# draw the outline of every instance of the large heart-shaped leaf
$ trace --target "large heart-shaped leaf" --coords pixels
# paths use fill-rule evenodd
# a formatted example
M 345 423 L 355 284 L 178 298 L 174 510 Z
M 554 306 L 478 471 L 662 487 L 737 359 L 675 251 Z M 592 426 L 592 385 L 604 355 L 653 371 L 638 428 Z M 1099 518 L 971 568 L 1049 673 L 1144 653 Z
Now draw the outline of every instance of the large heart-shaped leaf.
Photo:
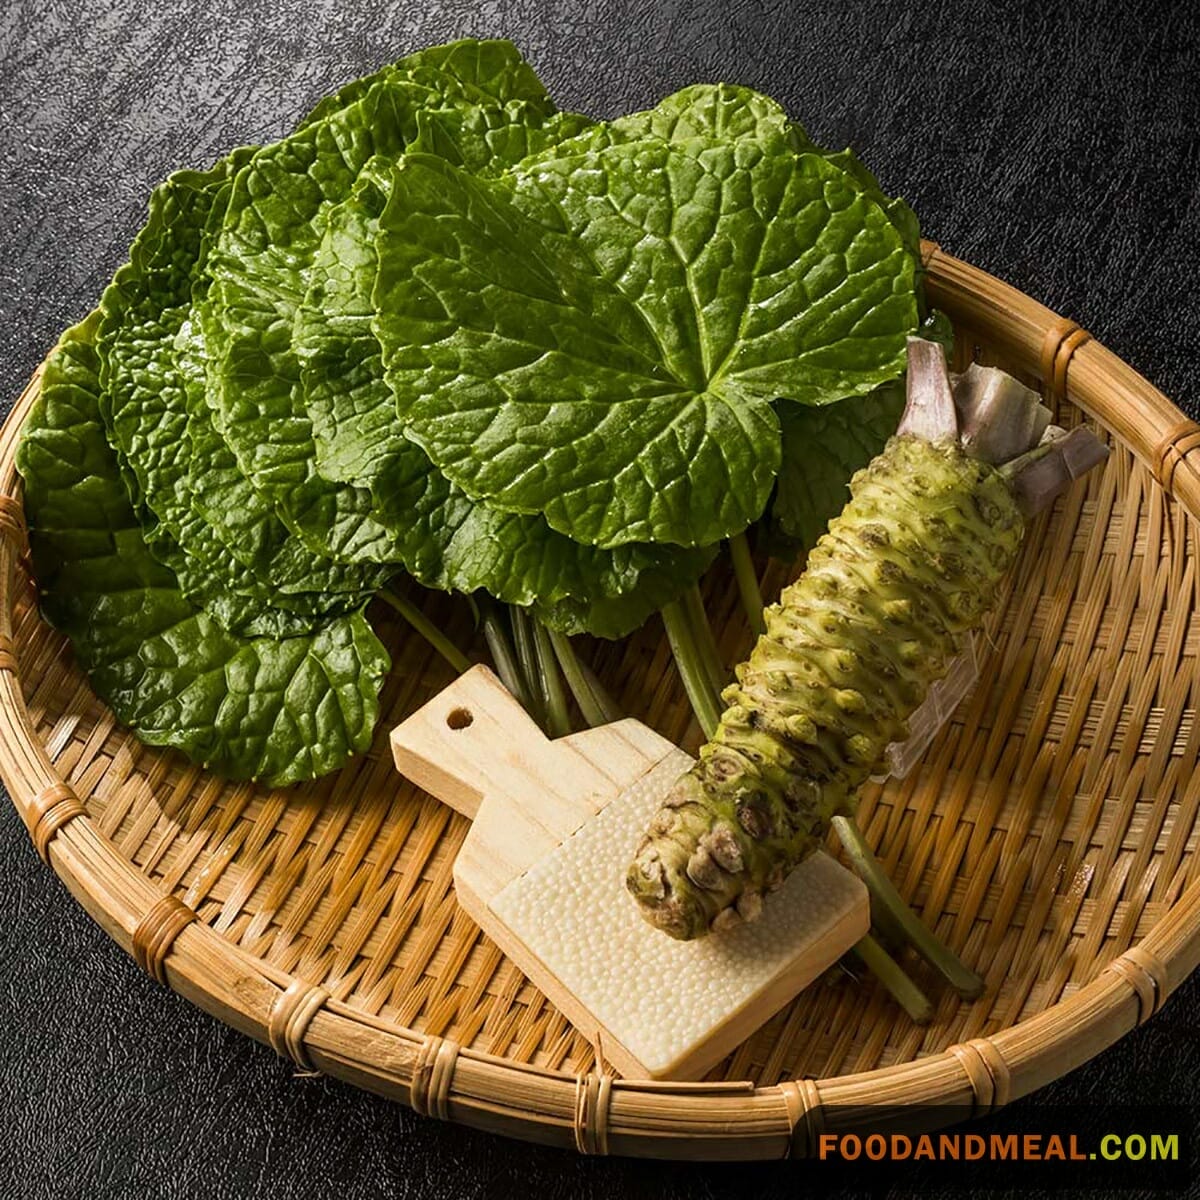
M 296 344 L 314 423 L 329 435 L 327 459 L 372 493 L 376 518 L 396 531 L 407 568 L 425 585 L 470 592 L 481 587 L 504 602 L 526 605 L 539 601 L 550 624 L 611 637 L 622 636 L 696 579 L 711 559 L 709 552 L 630 543 L 610 550 L 581 544 L 551 529 L 542 516 L 511 513 L 472 500 L 440 473 L 420 447 L 402 435 L 371 324 L 376 267 L 375 238 L 391 175 L 378 162 L 367 165 L 351 198 L 331 211 L 306 302 L 297 316 Z
M 821 155 L 767 152 L 752 139 L 673 146 L 658 140 L 620 144 L 563 158 L 541 159 L 502 181 L 479 180 L 433 157 L 410 155 L 398 167 L 380 226 L 375 328 L 406 431 L 467 494 L 513 511 L 544 514 L 553 527 L 580 541 L 609 546 L 636 540 L 703 546 L 743 528 L 761 514 L 779 461 L 779 427 L 770 403 L 777 395 L 814 405 L 864 393 L 899 373 L 907 334 L 916 326 L 915 265 L 888 213 Z

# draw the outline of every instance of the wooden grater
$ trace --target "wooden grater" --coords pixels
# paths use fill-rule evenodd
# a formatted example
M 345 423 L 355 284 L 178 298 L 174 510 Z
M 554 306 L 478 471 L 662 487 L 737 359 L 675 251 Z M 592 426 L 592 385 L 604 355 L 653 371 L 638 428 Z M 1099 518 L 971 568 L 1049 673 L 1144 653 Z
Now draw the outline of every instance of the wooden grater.
M 476 665 L 391 732 L 395 764 L 402 774 L 473 821 L 453 868 L 458 902 L 506 954 L 626 1078 L 693 1079 L 701 1076 L 845 953 L 869 928 L 869 899 L 862 883 L 824 854 L 812 855 L 769 899 L 758 921 L 693 942 L 677 942 L 645 923 L 624 886 L 624 871 L 662 795 L 693 760 L 673 744 L 633 718 L 550 741 L 488 668 Z

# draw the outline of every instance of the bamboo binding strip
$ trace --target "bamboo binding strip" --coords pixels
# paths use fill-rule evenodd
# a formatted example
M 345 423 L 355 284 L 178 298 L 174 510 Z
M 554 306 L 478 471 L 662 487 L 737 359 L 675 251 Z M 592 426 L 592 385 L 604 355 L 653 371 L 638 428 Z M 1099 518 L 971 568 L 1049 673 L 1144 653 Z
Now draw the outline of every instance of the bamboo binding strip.
M 790 1130 L 788 1153 L 790 1157 L 805 1157 L 814 1154 L 818 1139 L 824 1128 L 820 1089 L 815 1081 L 808 1079 L 783 1081 L 778 1086 L 785 1102 Z
M 1067 393 L 1067 371 L 1074 353 L 1091 338 L 1090 334 L 1068 318 L 1058 318 L 1047 328 L 1042 347 L 1040 370 L 1045 395 L 1053 399 L 1064 399 Z
M 590 1073 L 577 1076 L 573 1129 L 575 1147 L 583 1155 L 608 1155 L 608 1139 L 609 1111 L 612 1097 L 613 1079 L 607 1074 Z
M 994 1044 L 986 1038 L 977 1038 L 951 1047 L 949 1052 L 959 1061 L 970 1083 L 973 1115 L 984 1115 L 1007 1104 L 1011 1096 L 1011 1075 L 1002 1055 Z
M 379 746 L 333 778 L 282 793 L 222 784 L 168 753 L 143 746 L 96 702 L 61 639 L 38 619 L 14 458 L 19 426 L 37 391 L 37 375 L 0 433 L 0 771 L 37 851 L 146 972 L 273 1048 L 290 1068 L 325 1071 L 413 1105 L 418 1112 L 593 1153 L 728 1158 L 803 1156 L 857 1104 L 961 1106 L 981 1115 L 1046 1084 L 1151 1017 L 1200 959 L 1200 427 L 1087 332 L 929 242 L 922 247 L 929 298 L 955 321 L 957 362 L 994 361 L 1040 387 L 1063 421 L 1092 420 L 1114 445 L 1113 459 L 1037 523 L 990 636 L 989 686 L 967 700 L 909 779 L 866 788 L 858 820 L 899 888 L 989 983 L 983 999 L 969 1006 L 929 985 L 938 1010 L 933 1025 L 916 1030 L 871 983 L 812 987 L 698 1084 L 658 1084 L 612 1077 L 600 1056 L 501 955 L 455 904 L 451 869 L 466 823 L 397 778 L 382 744 L 388 726 L 449 680 L 436 658 L 378 614 L 396 664 L 384 696 Z M 658 631 L 649 627 L 622 644 L 588 647 L 595 668 L 626 710 L 681 743 L 696 733 Z M 749 645 L 732 586 L 714 569 L 705 587 L 724 659 L 735 662 Z M 431 599 L 428 610 L 458 639 L 470 637 L 470 618 L 461 607 Z
M 270 1011 L 267 1028 L 269 1042 L 279 1056 L 291 1059 L 302 1071 L 314 1071 L 314 1067 L 304 1041 L 311 1021 L 331 996 L 327 989 L 298 978 L 282 991 Z
M 1167 996 L 1166 970 L 1152 952 L 1141 946 L 1133 946 L 1108 965 L 1106 970 L 1121 977 L 1133 988 L 1138 1000 L 1138 1025 L 1142 1024 L 1158 1011 Z
M 409 1101 L 414 1110 L 420 1114 L 432 1116 L 442 1120 L 448 1119 L 448 1105 L 455 1068 L 460 1048 L 456 1042 L 429 1034 L 422 1042 L 414 1072 Z
M 165 963 L 179 935 L 198 915 L 174 896 L 164 895 L 152 906 L 135 928 L 132 939 L 132 955 L 140 968 L 159 983 L 167 983 Z
M 49 863 L 49 845 L 57 833 L 70 821 L 86 815 L 86 810 L 71 786 L 62 782 L 49 785 L 36 795 L 30 804 L 27 816 L 31 839 L 38 854 L 44 862 Z
M 1167 496 L 1173 496 L 1174 478 L 1178 467 L 1188 461 L 1188 456 L 1200 446 L 1200 425 L 1185 417 L 1171 426 L 1159 440 L 1153 453 L 1154 473 Z M 1189 464 L 1195 472 L 1195 465 Z

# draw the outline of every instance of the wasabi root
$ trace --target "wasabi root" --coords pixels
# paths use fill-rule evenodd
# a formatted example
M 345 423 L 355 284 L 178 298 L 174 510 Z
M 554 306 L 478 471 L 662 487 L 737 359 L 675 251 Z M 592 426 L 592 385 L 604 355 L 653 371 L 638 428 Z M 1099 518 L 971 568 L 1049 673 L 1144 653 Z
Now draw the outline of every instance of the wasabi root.
M 1007 404 L 975 404 L 969 388 L 952 388 L 940 346 L 914 338 L 909 345 L 909 403 L 896 436 L 850 483 L 851 500 L 811 552 L 805 572 L 765 613 L 766 631 L 721 697 L 727 706 L 695 766 L 678 780 L 657 810 L 625 879 L 646 920 L 673 937 L 686 940 L 757 918 L 766 895 L 824 841 L 834 815 L 853 813 L 860 787 L 881 765 L 888 745 L 907 738 L 907 720 L 951 664 L 963 637 L 980 626 L 996 599 L 997 586 L 1017 557 L 1030 509 L 1022 480 L 1064 457 L 1039 445 L 1046 427 L 1035 394 L 1017 384 L 1002 388 Z M 1104 448 L 1084 431 L 1075 431 L 1074 465 L 1102 461 Z M 1006 465 L 973 456 L 959 432 L 959 413 L 965 413 L 973 445 L 1014 455 Z M 1056 477 L 1061 491 L 1078 472 L 1061 469 Z M 1047 503 L 1053 490 L 1038 484 L 1038 503 Z M 994 393 L 997 380 L 976 375 Z M 1090 438 L 1086 455 L 1077 443 Z

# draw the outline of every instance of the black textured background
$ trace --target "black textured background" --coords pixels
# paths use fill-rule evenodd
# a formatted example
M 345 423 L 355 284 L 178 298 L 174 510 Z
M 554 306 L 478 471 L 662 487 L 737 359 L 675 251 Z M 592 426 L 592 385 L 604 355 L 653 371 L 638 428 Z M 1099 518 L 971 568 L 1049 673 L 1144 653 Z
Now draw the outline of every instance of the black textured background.
M 0 400 L 5 410 L 63 326 L 87 312 L 140 224 L 149 187 L 176 166 L 202 166 L 235 144 L 279 136 L 327 89 L 410 50 L 467 33 L 516 39 L 561 104 L 601 116 L 645 106 L 685 83 L 723 78 L 772 92 L 825 144 L 852 144 L 890 189 L 908 196 L 931 237 L 1079 321 L 1195 415 L 1200 311 L 1195 300 L 1200 243 L 1200 19 L 1195 3 L 916 3 L 554 0 L 389 4 L 370 1 L 0 0 Z M 733 1168 L 586 1160 L 435 1123 L 326 1079 L 295 1080 L 281 1061 L 143 978 L 39 863 L 10 805 L 0 803 L 0 1197 L 242 1197 L 493 1196 L 799 1196 L 806 1188 L 804 1169 L 787 1163 Z M 1200 1002 L 1200 980 L 1192 979 L 1155 1021 L 1041 1095 L 1054 1100 L 1194 1103 L 1200 1060 L 1192 1016 Z

